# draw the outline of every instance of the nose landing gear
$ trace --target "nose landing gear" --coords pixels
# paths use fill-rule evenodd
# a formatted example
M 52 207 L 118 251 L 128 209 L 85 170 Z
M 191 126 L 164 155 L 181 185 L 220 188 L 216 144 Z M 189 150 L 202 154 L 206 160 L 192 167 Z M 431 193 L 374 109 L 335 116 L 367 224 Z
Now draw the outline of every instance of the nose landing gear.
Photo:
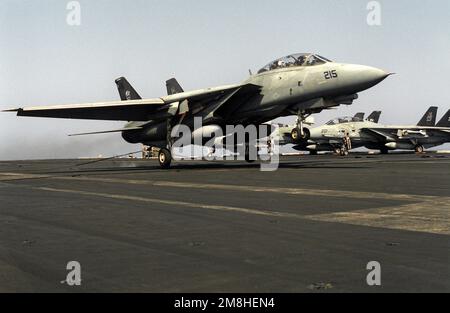
M 299 111 L 297 115 L 296 126 L 291 132 L 291 138 L 294 143 L 298 144 L 302 142 L 307 141 L 310 137 L 310 132 L 308 128 L 302 126 L 305 120 L 308 116 L 307 116 L 302 112 L 304 111 Z

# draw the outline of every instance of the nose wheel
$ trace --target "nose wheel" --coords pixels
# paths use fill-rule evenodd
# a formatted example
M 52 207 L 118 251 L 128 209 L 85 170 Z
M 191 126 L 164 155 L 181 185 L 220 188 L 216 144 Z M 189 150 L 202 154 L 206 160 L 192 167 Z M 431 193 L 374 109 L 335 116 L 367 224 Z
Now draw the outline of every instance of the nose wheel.
M 308 128 L 301 128 L 295 127 L 291 132 L 291 138 L 293 142 L 297 144 L 307 141 L 310 137 L 310 132 Z
M 298 114 L 296 122 L 296 126 L 291 132 L 291 138 L 294 143 L 300 143 L 309 139 L 310 135 L 309 129 L 308 128 L 304 128 L 303 125 L 304 122 L 307 117 L 304 113 L 303 111 L 299 111 Z
M 167 149 L 163 148 L 162 150 L 161 148 L 158 154 L 158 160 L 161 167 L 161 168 L 165 169 L 169 168 L 172 160 L 171 152 Z
M 298 142 L 300 137 L 300 132 L 298 128 L 294 128 L 291 133 L 291 137 L 294 142 Z

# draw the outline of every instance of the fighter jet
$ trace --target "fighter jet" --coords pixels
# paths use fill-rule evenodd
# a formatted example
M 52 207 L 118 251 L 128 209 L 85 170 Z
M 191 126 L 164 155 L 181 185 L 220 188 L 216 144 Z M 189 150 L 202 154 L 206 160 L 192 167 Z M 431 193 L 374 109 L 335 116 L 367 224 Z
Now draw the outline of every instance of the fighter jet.
M 352 148 L 365 147 L 369 149 L 377 149 L 384 154 L 396 149 L 411 150 L 421 153 L 427 148 L 440 145 L 450 141 L 450 109 L 444 116 L 441 121 L 435 125 L 437 111 L 437 107 L 430 107 L 416 126 L 406 126 L 382 125 L 377 123 L 381 112 L 377 111 L 373 112 L 365 122 L 357 117 L 348 117 L 336 118 L 319 127 L 311 129 L 309 139 L 301 141 L 294 141 L 292 132 L 294 132 L 295 126 L 283 128 L 282 135 L 282 143 L 295 143 L 294 149 L 299 150 L 308 151 L 312 154 L 317 154 L 318 151 L 334 151 L 337 153 L 344 154 L 343 145 L 343 137 L 349 136 Z M 291 133 L 289 137 L 289 130 Z
M 363 131 L 367 136 L 373 138 L 364 145 L 370 149 L 379 149 L 381 153 L 386 154 L 390 150 L 394 150 L 398 149 L 405 150 L 413 150 L 418 153 L 423 153 L 425 149 L 441 145 L 450 142 L 450 111 L 449 109 L 439 122 L 435 125 L 437 111 L 437 107 L 431 107 L 416 126 L 402 126 L 392 125 L 373 127 L 369 127 Z
M 173 143 L 172 130 L 175 126 L 182 124 L 187 126 L 192 130 L 194 126 L 194 118 L 201 117 L 202 127 L 211 130 L 220 129 L 225 133 L 225 125 L 261 125 L 266 122 L 282 116 L 297 115 L 296 135 L 300 138 L 306 138 L 307 134 L 302 122 L 310 115 L 341 104 L 350 105 L 358 97 L 357 93 L 373 87 L 391 74 L 370 66 L 338 63 L 316 54 L 302 53 L 285 56 L 271 62 L 241 83 L 185 92 L 174 78 L 166 82 L 168 95 L 157 98 L 143 99 L 124 77 L 120 77 L 116 82 L 122 101 L 65 105 L 17 108 L 5 111 L 16 112 L 18 116 L 105 120 L 120 120 L 128 122 L 123 128 L 94 133 L 121 132 L 124 139 L 130 143 L 141 143 L 147 146 L 159 148 L 159 162 L 162 168 L 170 167 L 172 157 L 171 151 Z M 203 129 L 192 134 L 204 134 Z M 247 147 L 251 143 L 243 142 Z
M 309 151 L 310 153 L 315 155 L 319 151 L 334 151 L 340 154 L 340 149 L 342 145 L 344 135 L 338 130 L 339 135 L 334 137 L 324 136 L 323 132 L 324 132 L 331 136 L 331 132 L 328 131 L 329 126 L 325 125 L 315 128 L 308 128 L 304 130 L 307 135 L 307 139 L 298 138 L 295 125 L 278 125 L 278 141 L 280 145 L 292 144 L 296 145 L 293 148 L 300 151 Z M 357 112 L 354 117 L 346 117 L 338 118 L 332 121 L 341 121 L 343 123 L 347 121 L 356 124 L 365 123 L 364 119 L 365 113 L 363 112 Z M 373 111 L 366 120 L 367 122 L 378 123 L 381 111 Z

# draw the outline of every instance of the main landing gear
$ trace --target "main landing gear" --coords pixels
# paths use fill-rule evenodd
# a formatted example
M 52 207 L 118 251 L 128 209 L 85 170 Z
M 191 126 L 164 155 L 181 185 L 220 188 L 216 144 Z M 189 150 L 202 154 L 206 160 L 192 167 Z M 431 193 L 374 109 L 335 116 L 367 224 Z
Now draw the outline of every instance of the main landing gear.
M 161 168 L 165 169 L 169 168 L 172 160 L 172 156 L 170 151 L 168 149 L 164 148 L 161 148 L 158 154 L 158 160 L 161 167 Z
M 336 155 L 343 156 L 348 156 L 349 154 L 349 152 L 347 148 L 345 147 L 336 147 L 338 148 L 334 148 L 334 152 Z
M 415 148 L 415 152 L 420 154 L 425 152 L 423 151 L 425 150 L 423 146 L 421 145 L 417 145 Z

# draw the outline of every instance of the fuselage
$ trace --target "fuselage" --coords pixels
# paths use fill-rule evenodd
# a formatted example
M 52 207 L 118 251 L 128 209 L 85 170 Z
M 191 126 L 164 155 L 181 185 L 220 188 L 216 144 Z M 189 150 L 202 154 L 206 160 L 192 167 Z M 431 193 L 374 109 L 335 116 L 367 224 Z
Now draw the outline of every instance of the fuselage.
M 311 54 L 297 54 L 276 60 L 270 63 L 256 74 L 252 75 L 240 84 L 183 92 L 160 98 L 166 103 L 185 103 L 189 113 L 183 119 L 183 124 L 193 128 L 195 117 L 201 117 L 204 125 L 218 125 L 222 128 L 226 125 L 259 125 L 279 117 L 291 115 L 303 112 L 310 114 L 319 112 L 324 109 L 342 104 L 351 104 L 357 97 L 357 93 L 365 90 L 374 86 L 390 75 L 382 70 L 368 66 L 339 63 L 333 62 L 319 56 Z M 142 142 L 148 145 L 164 142 L 167 137 L 166 121 L 168 117 L 166 111 L 161 117 L 152 119 L 142 131 L 123 132 L 123 138 L 132 143 Z M 232 90 L 231 94 L 224 92 L 222 99 L 220 96 L 211 100 L 205 101 L 195 99 L 209 93 L 213 94 L 218 90 Z M 249 85 L 258 88 L 257 92 L 245 92 Z
M 359 65 L 329 62 L 319 65 L 303 67 L 282 68 L 257 74 L 250 77 L 244 82 L 262 86 L 261 95 L 250 99 L 236 112 L 242 116 L 249 116 L 260 117 L 263 122 L 282 116 L 287 116 L 299 109 L 305 109 L 314 108 L 315 104 L 318 110 L 333 106 L 337 106 L 342 103 L 347 105 L 346 101 L 351 101 L 355 99 L 357 93 L 373 87 L 388 76 L 387 72 L 371 67 Z M 326 100 L 319 103 L 312 102 L 316 99 Z
M 378 127 L 379 124 L 368 121 L 352 121 L 354 122 L 342 123 L 334 125 L 325 125 L 310 129 L 310 137 L 307 146 L 311 148 L 315 147 L 317 149 L 309 149 L 311 150 L 332 151 L 333 149 L 342 145 L 342 140 L 347 134 L 351 140 L 353 148 L 363 147 L 374 139 L 366 134 L 360 129 L 371 127 Z

